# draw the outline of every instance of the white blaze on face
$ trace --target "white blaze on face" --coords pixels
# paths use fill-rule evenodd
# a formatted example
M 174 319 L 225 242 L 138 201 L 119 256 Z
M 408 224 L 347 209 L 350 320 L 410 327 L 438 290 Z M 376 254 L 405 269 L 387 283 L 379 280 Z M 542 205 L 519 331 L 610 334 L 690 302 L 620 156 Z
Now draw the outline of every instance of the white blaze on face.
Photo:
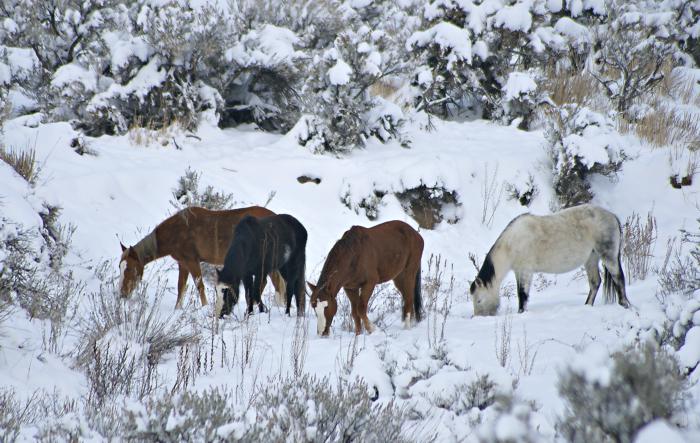
M 325 307 L 328 306 L 328 301 L 321 301 L 317 303 L 315 310 L 317 317 L 317 331 L 319 335 L 323 334 L 326 326 L 326 320 L 324 312 Z
M 119 265 L 120 271 L 120 275 L 118 285 L 119 290 L 121 290 L 124 282 L 125 277 L 125 273 L 127 265 L 126 260 L 122 260 Z
M 221 311 L 223 307 L 223 290 L 225 287 L 225 285 L 218 283 L 215 287 L 216 294 L 215 311 L 215 318 L 219 318 Z

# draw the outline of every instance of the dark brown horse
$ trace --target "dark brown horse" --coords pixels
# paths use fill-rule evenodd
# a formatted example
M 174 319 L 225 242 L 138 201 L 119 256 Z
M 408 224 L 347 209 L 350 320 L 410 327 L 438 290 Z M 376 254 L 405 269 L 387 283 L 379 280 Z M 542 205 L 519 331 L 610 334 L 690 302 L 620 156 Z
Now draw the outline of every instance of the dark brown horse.
M 422 313 L 421 286 L 421 264 L 424 242 L 420 234 L 406 223 L 399 221 L 390 221 L 370 228 L 354 226 L 343 234 L 330 251 L 322 269 L 317 285 L 308 284 L 312 291 L 311 304 L 317 315 L 317 330 L 320 335 L 327 336 L 330 330 L 331 323 L 337 311 L 336 296 L 342 286 L 350 300 L 356 335 L 362 332 L 362 323 L 369 334 L 375 329 L 367 316 L 368 302 L 376 285 L 392 280 L 403 297 L 403 312 L 402 317 L 407 327 L 413 320 L 420 321 Z
M 254 206 L 240 209 L 217 211 L 196 207 L 192 207 L 181 210 L 158 225 L 154 230 L 132 247 L 121 245 L 122 251 L 120 262 L 120 292 L 123 297 L 128 297 L 142 277 L 145 265 L 161 257 L 170 256 L 177 261 L 179 270 L 176 308 L 181 308 L 188 275 L 191 275 L 197 287 L 202 305 L 207 305 L 200 263 L 204 262 L 216 265 L 222 265 L 232 240 L 236 225 L 244 216 L 264 217 L 276 214 L 263 207 Z M 285 284 L 278 272 L 270 276 L 278 294 L 285 294 Z

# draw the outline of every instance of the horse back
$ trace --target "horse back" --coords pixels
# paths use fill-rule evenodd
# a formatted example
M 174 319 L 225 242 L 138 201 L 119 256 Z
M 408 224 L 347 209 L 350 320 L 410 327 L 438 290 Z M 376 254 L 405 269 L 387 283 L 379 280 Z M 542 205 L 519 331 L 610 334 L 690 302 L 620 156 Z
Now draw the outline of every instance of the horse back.
M 416 230 L 406 223 L 398 220 L 382 223 L 370 228 L 364 228 L 363 246 L 361 250 L 366 254 L 365 261 L 368 269 L 364 270 L 369 274 L 376 274 L 381 282 L 392 280 L 405 269 L 410 266 L 419 266 L 424 246 L 423 238 Z
M 177 259 L 186 259 L 205 262 L 217 265 L 223 264 L 227 252 L 233 238 L 235 227 L 245 216 L 249 215 L 257 218 L 275 215 L 275 213 L 265 207 L 253 206 L 229 210 L 211 210 L 199 207 L 194 207 L 183 209 L 159 225 L 159 245 L 163 243 L 160 236 L 167 238 L 170 250 L 168 253 Z

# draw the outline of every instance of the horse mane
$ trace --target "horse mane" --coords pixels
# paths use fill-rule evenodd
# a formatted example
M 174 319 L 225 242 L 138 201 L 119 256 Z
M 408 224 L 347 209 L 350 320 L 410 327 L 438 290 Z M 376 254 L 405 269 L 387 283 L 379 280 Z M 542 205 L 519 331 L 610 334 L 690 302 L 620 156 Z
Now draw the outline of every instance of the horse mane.
M 515 222 L 524 216 L 531 214 L 529 213 L 524 213 L 513 218 L 503 230 L 496 240 L 487 254 L 481 267 L 476 277 L 481 280 L 486 285 L 490 285 L 495 275 L 495 269 L 492 258 L 491 258 L 495 248 L 499 246 L 504 236 L 509 230 Z
M 354 262 L 357 257 L 354 251 L 361 249 L 361 243 L 365 236 L 360 227 L 354 226 L 347 230 L 343 235 L 334 245 L 329 252 L 319 277 L 318 286 L 322 287 L 327 284 L 329 279 L 337 272 L 338 264 L 342 262 L 344 257 L 350 257 L 350 260 Z
M 156 231 L 155 229 L 152 231 L 132 247 L 135 252 L 141 263 L 145 264 L 149 262 L 158 258 L 158 247 L 157 242 Z

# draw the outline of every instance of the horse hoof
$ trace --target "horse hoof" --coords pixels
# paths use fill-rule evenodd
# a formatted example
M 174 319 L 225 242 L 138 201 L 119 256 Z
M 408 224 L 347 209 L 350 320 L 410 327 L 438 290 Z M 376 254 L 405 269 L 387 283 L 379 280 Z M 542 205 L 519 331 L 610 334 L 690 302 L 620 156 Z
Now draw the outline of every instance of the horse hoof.
M 520 308 L 518 311 L 518 313 L 524 313 L 525 311 L 525 309 L 524 308 Z

